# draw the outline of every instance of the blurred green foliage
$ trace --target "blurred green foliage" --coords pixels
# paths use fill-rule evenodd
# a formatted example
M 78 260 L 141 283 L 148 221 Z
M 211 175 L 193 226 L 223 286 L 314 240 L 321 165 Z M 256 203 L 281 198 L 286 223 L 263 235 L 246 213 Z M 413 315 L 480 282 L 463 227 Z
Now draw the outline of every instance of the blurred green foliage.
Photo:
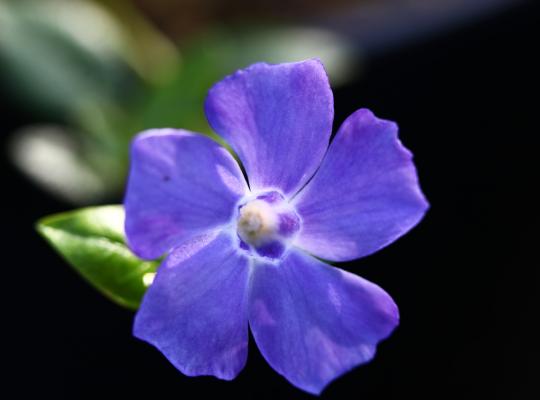
M 257 61 L 282 62 L 317 57 L 323 59 L 334 84 L 342 83 L 356 72 L 355 55 L 351 47 L 343 39 L 325 31 L 296 27 L 261 26 L 254 24 L 223 28 L 215 27 L 190 40 L 180 49 L 171 40 L 158 31 L 129 0 L 30 0 L 14 1 L 0 0 L 0 83 L 8 87 L 18 103 L 48 123 L 28 127 L 14 134 L 11 154 L 16 164 L 39 184 L 49 191 L 74 204 L 88 204 L 118 198 L 122 192 L 127 171 L 129 142 L 133 135 L 145 129 L 160 127 L 178 127 L 213 135 L 203 114 L 203 102 L 209 87 L 229 73 Z M 52 154 L 61 155 L 52 161 Z M 55 131 L 52 141 L 50 131 Z
M 47 125 L 30 126 L 14 134 L 12 155 L 16 164 L 45 188 L 73 203 L 87 204 L 120 194 L 127 167 L 127 150 L 129 141 L 138 128 L 137 124 L 129 117 L 148 94 L 158 87 L 167 71 L 178 69 L 178 54 L 174 45 L 150 26 L 126 1 L 115 2 L 116 8 L 123 4 L 125 18 L 119 19 L 112 11 L 96 2 L 76 0 L 50 0 L 46 1 L 24 0 L 0 2 L 0 82 L 10 90 L 13 100 L 40 119 L 48 121 Z M 89 174 L 100 181 L 89 190 L 84 184 Z M 55 131 L 54 141 L 49 140 L 51 128 Z M 54 154 L 65 155 L 55 160 L 51 159 Z M 52 156 L 46 157 L 47 150 Z

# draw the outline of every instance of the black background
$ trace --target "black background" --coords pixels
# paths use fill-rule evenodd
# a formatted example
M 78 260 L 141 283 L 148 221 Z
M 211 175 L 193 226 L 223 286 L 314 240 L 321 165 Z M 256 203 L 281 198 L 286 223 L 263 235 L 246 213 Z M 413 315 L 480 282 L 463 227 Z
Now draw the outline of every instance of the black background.
M 539 315 L 533 301 L 537 294 L 538 198 L 536 194 L 538 151 L 534 141 L 540 133 L 537 116 L 540 95 L 537 87 L 539 22 L 538 7 L 531 2 L 488 19 L 375 58 L 369 63 L 362 81 L 335 91 L 336 127 L 357 107 L 370 107 L 378 116 L 399 122 L 402 141 L 414 152 L 422 187 L 432 206 L 423 222 L 409 234 L 377 254 L 343 266 L 382 286 L 393 296 L 401 311 L 401 324 L 391 337 L 381 344 L 374 362 L 356 369 L 329 385 L 322 398 L 343 397 L 367 399 L 392 398 L 460 398 L 477 397 L 519 399 L 540 398 L 533 390 L 532 374 L 540 372 L 532 366 L 533 344 L 537 341 L 532 328 Z M 18 397 L 54 394 L 58 398 L 187 398 L 196 397 L 267 398 L 311 398 L 286 382 L 267 365 L 251 340 L 248 364 L 235 382 L 224 382 L 209 378 L 186 378 L 176 371 L 156 350 L 130 336 L 133 314 L 110 303 L 81 280 L 33 230 L 33 222 L 43 215 L 63 211 L 69 207 L 36 188 L 8 163 L 4 144 L 2 148 L 3 221 L 2 330 L 8 337 L 2 341 L 3 365 Z M 3 133 L 30 123 L 33 119 L 0 92 L 0 119 Z

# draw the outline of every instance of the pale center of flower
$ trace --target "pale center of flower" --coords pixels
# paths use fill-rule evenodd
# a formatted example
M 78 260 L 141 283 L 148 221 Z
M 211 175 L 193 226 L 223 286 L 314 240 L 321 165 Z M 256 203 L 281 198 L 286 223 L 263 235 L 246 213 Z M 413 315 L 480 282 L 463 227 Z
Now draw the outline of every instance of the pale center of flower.
M 254 246 L 259 246 L 273 239 L 278 229 L 278 225 L 279 219 L 277 214 L 271 205 L 262 200 L 257 199 L 249 202 L 240 208 L 237 226 L 237 230 L 238 234 L 243 241 Z

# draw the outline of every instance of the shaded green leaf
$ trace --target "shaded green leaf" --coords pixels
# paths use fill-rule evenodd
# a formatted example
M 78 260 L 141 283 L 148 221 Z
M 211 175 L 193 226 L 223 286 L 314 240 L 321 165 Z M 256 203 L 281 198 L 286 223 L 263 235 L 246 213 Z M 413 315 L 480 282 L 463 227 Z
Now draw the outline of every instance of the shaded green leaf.
M 91 207 L 45 217 L 37 222 L 37 230 L 72 266 L 79 273 L 97 289 L 113 301 L 123 306 L 133 309 L 137 309 L 143 296 L 157 269 L 160 261 L 147 261 L 137 258 L 126 246 L 123 226 L 124 222 L 124 211 L 122 206 L 118 205 Z

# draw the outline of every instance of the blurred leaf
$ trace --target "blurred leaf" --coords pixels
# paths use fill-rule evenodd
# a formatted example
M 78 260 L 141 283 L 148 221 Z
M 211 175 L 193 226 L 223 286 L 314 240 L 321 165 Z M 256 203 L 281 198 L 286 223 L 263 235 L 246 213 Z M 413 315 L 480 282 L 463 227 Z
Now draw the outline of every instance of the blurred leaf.
M 62 117 L 69 116 L 72 109 L 78 105 L 81 100 L 110 103 L 117 93 L 112 89 L 116 85 L 122 85 L 126 87 L 129 80 L 134 81 L 134 77 L 122 63 L 109 52 L 98 53 L 95 46 L 85 46 L 78 36 L 73 33 L 78 31 L 72 26 L 68 29 L 61 22 L 61 12 L 53 13 L 65 9 L 51 6 L 61 4 L 57 1 L 49 2 L 24 1 L 6 3 L 0 14 L 0 76 L 11 89 L 15 97 L 26 104 L 32 106 L 39 112 L 44 112 Z M 100 24 L 92 19 L 88 16 L 95 25 L 95 31 L 100 31 Z M 56 18 L 49 18 L 52 13 Z
M 222 57 L 232 59 L 238 68 L 243 68 L 251 63 L 262 61 L 272 63 L 279 63 L 299 61 L 312 58 L 319 58 L 323 63 L 333 86 L 342 85 L 359 74 L 361 57 L 358 49 L 347 38 L 330 30 L 304 26 L 259 26 L 255 27 L 246 27 L 233 31 L 221 44 L 219 40 L 214 41 Z M 224 34 L 217 31 L 218 37 Z
M 80 147 L 74 137 L 74 133 L 68 132 L 65 127 L 53 125 L 32 125 L 15 132 L 9 144 L 9 155 L 16 166 L 40 186 L 61 198 L 70 202 L 81 204 L 89 204 L 100 200 L 107 184 L 96 171 L 92 169 L 80 154 Z
M 96 0 L 26 0 L 0 3 L 0 75 L 18 98 L 41 110 L 63 116 L 67 112 L 69 117 L 73 110 L 79 107 L 81 102 L 103 104 L 105 109 L 110 104 L 128 105 L 139 97 L 144 84 L 159 84 L 169 76 L 171 70 L 176 70 L 179 56 L 174 44 L 149 24 L 140 13 L 128 0 L 117 0 L 113 2 Z
M 32 0 L 4 2 L 0 0 L 0 83 L 5 84 L 15 99 L 37 117 L 65 123 L 65 127 L 60 126 L 40 125 L 26 127 L 13 133 L 11 158 L 19 168 L 46 190 L 74 204 L 85 205 L 117 197 L 123 189 L 128 163 L 128 147 L 132 136 L 141 129 L 134 115 L 145 93 L 169 78 L 171 70 L 178 71 L 178 51 L 170 41 L 147 22 L 136 8 L 128 0 L 94 0 Z
M 131 0 L 94 0 L 95 3 L 99 4 L 113 16 L 122 32 L 123 44 L 120 50 L 124 57 L 135 70 L 146 80 L 154 84 L 159 84 L 168 79 L 170 73 L 178 68 L 179 55 L 175 44 L 151 23 L 146 18 Z
M 145 261 L 138 258 L 130 251 L 125 243 L 124 234 L 124 211 L 122 206 L 118 205 L 91 207 L 45 217 L 37 222 L 37 230 L 71 265 L 79 273 L 101 292 L 116 303 L 131 309 L 137 309 L 144 293 L 151 282 L 159 264 L 159 261 Z

